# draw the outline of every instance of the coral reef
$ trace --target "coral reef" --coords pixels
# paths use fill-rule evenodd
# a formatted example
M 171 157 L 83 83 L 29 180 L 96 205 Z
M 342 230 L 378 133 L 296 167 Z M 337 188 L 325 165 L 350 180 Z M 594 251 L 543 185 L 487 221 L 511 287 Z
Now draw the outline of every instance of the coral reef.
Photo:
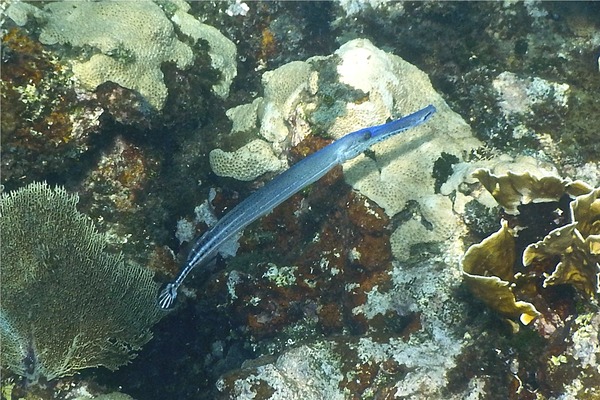
M 356 14 L 364 13 L 375 10 L 384 13 L 389 11 L 390 9 L 396 12 L 403 12 L 403 4 L 401 3 L 390 2 L 383 0 L 341 0 L 337 2 L 345 14 L 350 17 Z
M 195 207 L 204 203 L 220 216 L 271 176 L 245 181 L 215 177 L 207 155 L 217 147 L 230 155 L 254 140 L 264 140 L 265 158 L 284 167 L 324 146 L 331 132 L 337 135 L 413 111 L 404 99 L 424 105 L 438 95 L 468 123 L 473 133 L 452 113 L 440 112 L 422 131 L 408 132 L 387 154 L 379 148 L 363 157 L 366 171 L 337 169 L 246 230 L 236 257 L 197 271 L 186 287 L 179 308 L 153 328 L 154 338 L 130 365 L 115 371 L 91 368 L 39 388 L 3 367 L 1 382 L 3 398 L 84 399 L 122 390 L 138 399 L 197 398 L 274 399 L 280 397 L 483 399 L 597 399 L 599 347 L 598 343 L 596 194 L 591 194 L 600 183 L 598 127 L 598 59 L 600 2 L 385 2 L 377 0 L 343 0 L 335 2 L 281 2 L 156 0 L 143 15 L 161 11 L 158 27 L 170 25 L 170 39 L 190 48 L 194 59 L 182 70 L 175 61 L 160 62 L 161 81 L 168 93 L 159 113 L 151 108 L 145 95 L 107 81 L 91 92 L 76 85 L 72 67 L 100 54 L 126 64 L 133 53 L 125 43 L 106 54 L 97 46 L 42 45 L 37 38 L 50 27 L 45 7 L 57 2 L 0 2 L 2 134 L 2 183 L 7 191 L 44 179 L 80 193 L 79 206 L 107 236 L 107 250 L 123 250 L 125 259 L 148 265 L 165 280 L 177 271 L 194 235 L 207 229 Z M 494 283 L 494 289 L 481 287 L 478 301 L 459 262 L 468 245 L 479 242 L 468 252 L 482 258 L 466 268 L 476 281 Z M 496 289 L 512 305 L 529 303 L 539 314 L 525 326 L 515 320 L 534 317 L 533 309 L 494 309 Z M 365 197 L 343 181 L 354 173 L 378 195 Z M 444 131 L 446 122 L 470 139 L 472 146 Z M 481 168 L 490 169 L 480 181 L 471 174 Z M 496 242 L 498 258 L 483 252 Z M 402 92 L 402 87 L 423 92 L 418 96 Z M 576 178 L 589 183 L 573 191 Z M 426 73 L 427 78 L 394 56 Z M 157 38 L 169 45 L 163 30 Z M 129 8 L 131 2 L 109 2 Z M 143 38 L 151 49 L 153 37 Z
M 111 391 L 110 389 L 100 387 L 92 382 L 84 380 L 80 380 L 75 377 L 69 377 L 44 385 L 31 385 L 27 386 L 28 390 L 24 390 L 23 385 L 15 379 L 3 377 L 2 398 L 8 400 L 17 400 L 34 399 L 38 400 L 47 399 L 65 399 L 88 400 L 133 400 L 133 397 L 119 391 Z
M 169 61 L 176 62 L 179 68 L 185 68 L 191 63 L 193 56 L 190 47 L 176 39 L 173 26 L 158 5 L 151 1 L 146 0 L 141 2 L 131 2 L 126 5 L 112 2 L 88 2 L 72 4 L 64 2 L 56 2 L 46 5 L 40 13 L 45 21 L 39 39 L 41 43 L 51 45 L 58 43 L 71 45 L 77 47 L 91 46 L 99 51 L 84 62 L 74 62 L 73 73 L 85 88 L 93 90 L 102 83 L 110 80 L 124 87 L 139 91 L 155 109 L 161 109 L 168 92 L 160 69 L 161 63 Z M 17 7 L 22 3 L 17 3 L 11 7 Z M 149 37 L 153 38 L 152 42 L 147 41 Z
M 311 132 L 325 132 L 335 138 L 364 126 L 379 124 L 392 116 L 409 112 L 430 101 L 439 109 L 436 117 L 430 124 L 373 147 L 371 157 L 361 156 L 344 164 L 344 175 L 348 183 L 361 193 L 384 208 L 390 217 L 403 210 L 409 200 L 418 202 L 420 210 L 413 218 L 400 226 L 392 236 L 392 252 L 397 259 L 409 258 L 411 245 L 448 239 L 457 229 L 451 201 L 435 192 L 434 164 L 444 155 L 457 157 L 457 163 L 480 144 L 473 136 L 468 126 L 456 113 L 452 112 L 441 97 L 434 90 L 426 74 L 400 58 L 378 49 L 367 40 L 356 40 L 342 45 L 332 56 L 311 58 L 305 62 L 292 62 L 263 75 L 264 97 L 253 102 L 229 111 L 228 115 L 233 121 L 234 131 L 252 131 L 251 121 L 258 121 L 260 136 L 271 143 L 276 154 L 280 154 L 285 147 L 298 142 Z M 263 164 L 254 159 L 247 164 L 256 170 L 253 174 L 243 173 L 244 177 L 258 176 L 267 171 L 262 165 L 273 162 L 274 155 L 266 151 Z
M 149 329 L 161 317 L 154 300 L 158 289 L 151 272 L 139 266 L 125 263 L 121 256 L 112 255 L 105 252 L 106 239 L 96 231 L 90 220 L 76 210 L 77 197 L 60 188 L 52 189 L 46 184 L 34 183 L 17 191 L 1 195 L 0 210 L 3 293 L 0 315 L 0 330 L 2 342 L 2 365 L 34 382 L 42 378 L 49 380 L 72 374 L 83 368 L 103 366 L 113 370 L 131 360 L 134 353 L 152 337 Z
M 348 187 L 330 176 L 297 196 L 245 232 L 237 258 L 217 265 L 218 273 L 201 272 L 187 288 L 194 301 L 183 305 L 174 318 L 188 330 L 165 327 L 164 338 L 172 334 L 181 345 L 162 343 L 175 362 L 173 375 L 167 377 L 157 368 L 154 376 L 163 378 L 155 396 L 194 397 L 200 385 L 210 391 L 217 380 L 221 393 L 210 392 L 214 398 L 275 399 L 293 388 L 313 394 L 320 389 L 330 397 L 361 398 L 496 398 L 515 399 L 592 397 L 595 387 L 596 319 L 575 317 L 598 313 L 569 285 L 543 285 L 544 274 L 553 272 L 557 259 L 527 268 L 511 265 L 513 273 L 526 275 L 515 288 L 516 300 L 533 304 L 541 315 L 514 334 L 463 286 L 457 256 L 464 253 L 463 241 L 445 240 L 441 246 L 418 246 L 408 260 L 390 262 L 390 232 L 407 223 L 413 224 L 413 236 L 422 236 L 425 230 L 436 236 L 425 209 L 442 218 L 432 220 L 466 235 L 465 243 L 476 242 L 498 230 L 500 215 L 508 221 L 517 254 L 555 228 L 567 224 L 569 199 L 564 195 L 557 201 L 515 205 L 519 214 L 507 214 L 470 174 L 484 166 L 500 177 L 502 168 L 543 178 L 536 172 L 552 162 L 554 176 L 598 178 L 597 169 L 597 74 L 597 5 L 526 2 L 467 3 L 419 2 L 390 3 L 346 2 L 355 5 L 351 19 L 337 3 L 326 3 L 330 10 L 318 16 L 327 19 L 304 52 L 329 44 L 320 54 L 332 54 L 335 48 L 355 38 L 367 38 L 378 48 L 398 55 L 428 74 L 435 88 L 485 144 L 471 158 L 455 153 L 443 155 L 444 140 L 435 141 L 435 148 L 422 148 L 426 158 L 439 153 L 432 166 L 424 162 L 426 174 L 408 177 L 407 189 L 419 190 L 418 182 L 423 182 L 426 197 L 408 200 L 391 219 L 374 201 L 348 194 Z M 211 23 L 235 37 L 245 78 L 237 81 L 227 108 L 246 103 L 229 111 L 234 126 L 231 134 L 218 136 L 210 146 L 231 152 L 260 137 L 262 101 L 261 70 L 308 58 L 296 51 L 297 35 L 311 32 L 286 24 L 299 7 L 288 3 L 248 3 L 248 13 L 227 19 L 229 4 L 218 5 L 209 16 Z M 281 107 L 282 142 L 272 142 L 273 154 L 282 159 L 303 156 L 322 145 L 321 137 L 331 131 L 332 121 L 347 114 L 346 104 L 372 111 L 374 117 L 388 118 L 408 111 L 378 112 L 385 96 L 339 84 L 336 55 L 312 60 L 317 79 L 295 81 L 302 90 Z M 560 90 L 565 81 L 570 85 L 563 97 L 537 96 L 523 113 L 504 114 L 500 108 L 502 99 L 492 84 L 506 70 L 519 79 L 503 74 L 503 82 L 520 86 L 535 83 Z M 217 180 L 216 212 L 230 207 L 261 184 Z M 373 351 L 361 358 L 343 348 L 361 340 Z M 584 24 L 576 23 L 570 10 L 578 9 Z M 388 350 L 407 363 L 398 368 Z M 376 166 L 386 168 L 381 155 L 374 153 Z M 205 11 L 213 7 L 205 2 L 192 6 Z M 398 151 L 394 160 L 402 160 L 404 151 Z M 517 192 L 518 199 L 527 198 L 527 192 Z M 156 365 L 161 365 L 165 358 L 158 355 Z M 381 248 L 387 257 L 377 258 Z

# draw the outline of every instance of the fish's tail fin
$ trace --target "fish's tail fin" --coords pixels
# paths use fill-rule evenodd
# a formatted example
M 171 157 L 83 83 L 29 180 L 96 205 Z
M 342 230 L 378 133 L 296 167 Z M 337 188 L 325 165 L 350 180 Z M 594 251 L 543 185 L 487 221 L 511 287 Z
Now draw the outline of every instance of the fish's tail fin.
M 173 308 L 177 297 L 177 291 L 179 286 L 172 282 L 166 285 L 161 291 L 158 297 L 158 304 L 161 309 L 165 310 L 169 310 Z

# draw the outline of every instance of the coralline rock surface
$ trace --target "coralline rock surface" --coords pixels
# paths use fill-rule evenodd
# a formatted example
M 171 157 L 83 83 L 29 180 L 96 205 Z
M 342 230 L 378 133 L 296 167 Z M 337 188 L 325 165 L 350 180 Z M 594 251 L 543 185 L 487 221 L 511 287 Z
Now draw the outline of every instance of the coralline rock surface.
M 547 81 L 538 77 L 530 79 L 523 79 L 510 72 L 502 72 L 492 83 L 494 89 L 498 92 L 500 99 L 499 104 L 502 111 L 505 115 L 530 113 L 533 105 L 546 101 L 552 100 L 562 107 L 567 107 L 568 100 L 567 93 L 569 88 L 568 84 L 560 84 Z
M 405 267 L 396 262 L 388 273 L 392 283 L 381 281 L 381 287 L 376 285 L 366 293 L 364 303 L 356 306 L 352 312 L 370 325 L 372 331 L 364 335 L 319 339 L 295 346 L 283 352 L 273 361 L 272 357 L 259 358 L 241 369 L 226 374 L 217 383 L 217 388 L 225 397 L 238 399 L 267 398 L 272 400 L 292 398 L 313 399 L 331 398 L 336 399 L 381 397 L 388 398 L 465 398 L 465 393 L 444 397 L 443 391 L 449 382 L 448 372 L 457 366 L 455 361 L 468 341 L 457 338 L 452 332 L 460 322 L 458 316 L 465 312 L 462 306 L 452 301 L 453 293 L 459 283 L 458 271 L 444 266 L 444 261 L 437 258 L 416 268 Z M 402 335 L 378 332 L 382 320 L 395 320 L 406 329 Z M 361 293 L 360 287 L 348 287 L 347 291 Z
M 30 37 L 20 28 L 14 27 L 2 35 L 2 49 L 3 53 L 0 85 L 2 93 L 2 118 L 0 118 L 0 130 L 2 134 L 1 158 L 2 166 L 1 183 L 11 189 L 30 181 L 43 179 L 49 174 L 66 175 L 72 167 L 80 162 L 83 155 L 89 151 L 93 137 L 101 130 L 101 121 L 104 111 L 93 103 L 73 100 L 77 96 L 72 89 L 72 79 L 67 65 L 59 61 L 52 51 L 41 45 L 37 40 Z
M 49 380 L 72 374 L 83 368 L 103 366 L 113 370 L 131 360 L 135 352 L 153 336 L 149 329 L 161 317 L 156 305 L 157 286 L 150 271 L 139 266 L 126 264 L 121 256 L 108 254 L 104 250 L 106 239 L 96 231 L 91 221 L 76 210 L 78 196 L 68 194 L 63 188 L 52 189 L 46 184 L 34 183 L 17 191 L 2 195 L 0 202 L 0 226 L 2 233 L 1 249 L 2 301 L 0 308 L 0 337 L 2 341 L 1 365 L 35 383 L 42 377 Z
M 569 338 L 564 342 L 560 343 L 564 350 L 559 354 L 549 354 L 545 362 L 545 371 L 548 376 L 549 385 L 555 392 L 565 394 L 560 398 L 579 399 L 595 399 L 600 396 L 599 389 L 596 383 L 600 380 L 600 315 L 596 311 L 582 314 L 572 319 Z M 555 345 L 559 344 L 556 337 L 551 344 Z

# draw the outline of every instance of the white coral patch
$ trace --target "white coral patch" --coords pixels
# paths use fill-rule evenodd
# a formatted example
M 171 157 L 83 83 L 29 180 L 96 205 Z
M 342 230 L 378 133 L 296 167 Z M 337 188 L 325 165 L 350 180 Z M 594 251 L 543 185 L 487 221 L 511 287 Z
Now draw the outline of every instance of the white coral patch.
M 220 149 L 215 149 L 210 152 L 209 156 L 210 164 L 216 175 L 227 177 L 231 177 L 239 180 L 250 181 L 267 172 L 277 171 L 285 167 L 286 163 L 280 160 L 276 157 L 268 143 L 260 139 L 256 139 L 237 150 L 233 152 L 226 152 Z

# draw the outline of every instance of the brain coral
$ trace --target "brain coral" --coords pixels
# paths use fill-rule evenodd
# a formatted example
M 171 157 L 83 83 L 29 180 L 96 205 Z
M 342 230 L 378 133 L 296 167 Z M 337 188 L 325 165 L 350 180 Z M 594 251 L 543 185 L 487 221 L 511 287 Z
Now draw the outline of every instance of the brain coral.
M 52 189 L 45 184 L 34 183 L 15 192 L 2 194 L 0 201 L 0 227 L 2 234 L 1 248 L 2 301 L 0 305 L 0 337 L 2 345 L 1 364 L 35 383 L 40 377 L 51 379 L 71 374 L 83 368 L 101 366 L 114 370 L 131 359 L 136 351 L 152 337 L 149 328 L 161 317 L 154 301 L 158 289 L 150 271 L 135 265 L 126 265 L 121 257 L 104 252 L 105 238 L 96 231 L 91 221 L 76 210 L 77 196 L 68 194 L 63 188 Z
M 362 155 L 344 164 L 344 176 L 347 182 L 360 192 L 384 208 L 388 216 L 393 216 L 404 209 L 408 201 L 417 201 L 419 208 L 413 219 L 418 220 L 400 226 L 392 236 L 392 252 L 397 259 L 407 259 L 409 245 L 424 242 L 433 242 L 445 240 L 454 233 L 457 222 L 452 210 L 452 201 L 435 191 L 434 163 L 445 153 L 462 160 L 465 155 L 480 145 L 479 141 L 473 137 L 469 127 L 460 116 L 451 110 L 442 98 L 433 88 L 426 74 L 401 58 L 378 49 L 365 39 L 359 39 L 348 42 L 335 52 L 340 60 L 336 68 L 340 83 L 367 94 L 367 100 L 348 102 L 343 113 L 336 115 L 329 130 L 335 137 L 360 127 L 382 123 L 391 116 L 407 114 L 429 103 L 434 104 L 439 112 L 429 123 L 373 146 L 371 156 Z
M 369 95 L 368 101 L 348 104 L 344 114 L 336 118 L 331 131 L 337 136 L 349 132 L 350 127 L 365 126 L 382 123 L 392 115 L 404 115 L 429 103 L 434 104 L 438 110 L 434 119 L 429 123 L 374 146 L 375 157 L 360 156 L 344 165 L 345 179 L 356 189 L 382 206 L 391 217 L 402 210 L 408 200 L 418 200 L 434 194 L 433 164 L 444 151 L 461 159 L 465 153 L 480 145 L 472 135 L 470 129 L 460 116 L 452 111 L 432 86 L 426 74 L 399 57 L 385 52 L 375 47 L 368 40 L 354 40 L 344 45 L 336 53 L 342 58 L 337 69 L 342 82 Z
M 310 132 L 306 129 L 296 129 L 291 132 L 288 128 L 289 122 L 297 112 L 301 112 L 301 102 L 309 102 L 308 95 L 315 95 L 317 74 L 307 62 L 295 61 L 284 65 L 272 71 L 268 71 L 263 75 L 262 82 L 264 89 L 264 97 L 256 98 L 252 103 L 240 105 L 227 111 L 227 115 L 233 123 L 232 132 L 249 132 L 254 130 L 263 139 L 258 139 L 244 145 L 232 152 L 227 152 L 217 148 L 211 152 L 211 166 L 217 175 L 232 177 L 239 180 L 251 180 L 269 171 L 274 171 L 284 168 L 288 163 L 284 160 L 277 160 L 277 156 L 290 144 L 296 144 Z M 249 148 L 259 149 L 252 155 L 248 153 Z M 236 162 L 237 166 L 229 166 L 225 163 Z M 246 165 L 243 171 L 239 168 L 242 164 Z M 234 154 L 243 158 L 236 160 Z M 297 120 L 301 121 L 302 117 L 298 116 Z
M 199 39 L 205 40 L 209 46 L 209 55 L 211 59 L 211 66 L 217 70 L 221 71 L 222 77 L 221 81 L 213 86 L 214 93 L 223 98 L 228 96 L 231 83 L 237 74 L 236 57 L 237 59 L 237 50 L 235 44 L 226 37 L 214 27 L 202 23 L 188 13 L 189 5 L 184 2 L 181 8 L 175 12 L 172 21 L 178 26 L 182 33 L 190 37 L 196 41 Z
M 260 135 L 270 142 L 281 142 L 287 138 L 289 131 L 287 127 L 289 118 L 303 99 L 304 94 L 311 91 L 311 80 L 313 83 L 316 74 L 308 63 L 299 61 L 293 61 L 273 71 L 268 71 L 263 75 L 262 82 L 264 89 L 264 99 L 259 110 L 259 114 L 261 118 Z

